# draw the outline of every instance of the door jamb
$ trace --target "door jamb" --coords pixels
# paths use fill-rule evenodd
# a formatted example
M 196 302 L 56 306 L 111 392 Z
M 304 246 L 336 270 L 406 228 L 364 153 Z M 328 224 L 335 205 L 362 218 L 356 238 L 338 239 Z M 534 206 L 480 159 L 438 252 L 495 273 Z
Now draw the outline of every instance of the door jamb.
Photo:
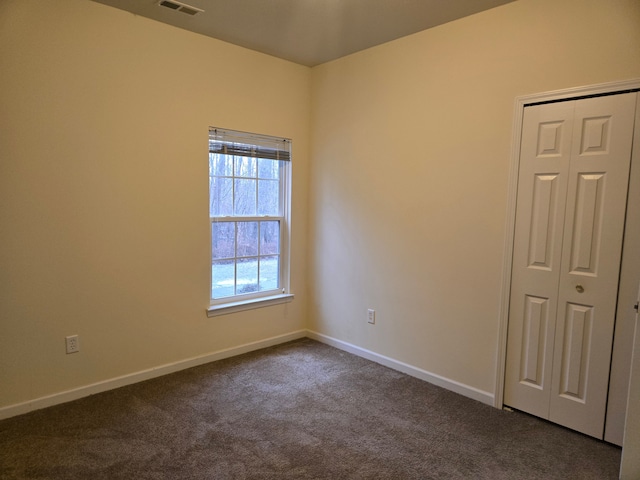
M 502 409 L 504 396 L 504 379 L 506 367 L 507 334 L 511 280 L 513 245 L 515 232 L 516 199 L 520 157 L 520 147 L 524 109 L 528 105 L 558 101 L 565 101 L 581 97 L 603 95 L 640 89 L 640 78 L 630 80 L 613 82 L 572 88 L 516 97 L 515 101 L 512 134 L 510 172 L 509 176 L 507 208 L 502 275 L 502 282 L 499 313 L 498 344 L 496 363 L 496 378 L 494 396 L 494 407 Z

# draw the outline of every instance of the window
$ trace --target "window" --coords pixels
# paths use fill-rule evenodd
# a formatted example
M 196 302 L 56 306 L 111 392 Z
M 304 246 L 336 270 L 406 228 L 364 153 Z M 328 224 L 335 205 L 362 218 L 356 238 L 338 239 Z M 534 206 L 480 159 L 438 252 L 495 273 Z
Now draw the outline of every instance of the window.
M 239 310 L 290 300 L 288 262 L 289 218 L 288 214 L 291 140 L 216 128 L 209 128 L 209 184 L 211 235 L 211 314 L 228 313 L 230 308 Z

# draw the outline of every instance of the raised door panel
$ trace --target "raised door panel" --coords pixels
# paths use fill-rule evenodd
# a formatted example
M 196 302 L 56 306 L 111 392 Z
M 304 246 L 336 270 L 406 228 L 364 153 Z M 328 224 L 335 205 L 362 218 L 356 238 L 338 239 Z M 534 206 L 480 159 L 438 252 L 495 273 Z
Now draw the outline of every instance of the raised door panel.
M 560 181 L 558 174 L 534 174 L 533 183 L 531 221 L 529 236 L 529 250 L 528 267 L 550 271 L 553 269 L 554 251 L 557 242 L 554 242 L 554 235 L 558 222 L 555 221 L 558 213 L 558 185 Z
M 520 355 L 520 382 L 528 385 L 534 388 L 542 390 L 544 386 L 543 379 L 544 367 L 545 363 L 546 343 L 545 338 L 548 332 L 549 320 L 549 299 L 530 296 L 525 296 L 525 303 L 523 325 L 522 343 Z
M 564 314 L 564 330 L 562 351 L 563 355 L 559 361 L 561 362 L 559 395 L 569 400 L 584 404 L 586 398 L 587 361 L 592 343 L 593 319 L 593 307 L 587 305 L 567 304 Z

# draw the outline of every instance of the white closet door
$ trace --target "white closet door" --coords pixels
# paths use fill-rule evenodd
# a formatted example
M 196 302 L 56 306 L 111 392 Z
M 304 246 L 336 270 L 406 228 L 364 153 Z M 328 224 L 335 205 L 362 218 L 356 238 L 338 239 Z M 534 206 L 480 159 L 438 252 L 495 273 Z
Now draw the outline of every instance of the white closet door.
M 510 303 L 504 404 L 547 419 L 550 399 L 557 296 L 560 273 L 564 220 L 573 127 L 574 101 L 525 108 L 521 146 Z
M 587 99 L 576 102 L 574 135 L 572 144 L 559 290 L 551 400 L 549 420 L 599 438 L 603 435 L 622 248 L 635 112 L 635 93 Z
M 636 93 L 526 107 L 524 116 L 519 177 L 505 384 L 505 404 L 599 438 L 603 432 L 625 213 Z

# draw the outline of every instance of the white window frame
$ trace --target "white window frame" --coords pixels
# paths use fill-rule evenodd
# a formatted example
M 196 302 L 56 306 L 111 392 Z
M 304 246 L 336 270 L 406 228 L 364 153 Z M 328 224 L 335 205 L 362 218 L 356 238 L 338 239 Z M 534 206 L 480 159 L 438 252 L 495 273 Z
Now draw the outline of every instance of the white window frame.
M 209 246 L 209 283 L 210 305 L 207 310 L 207 316 L 210 317 L 289 302 L 293 300 L 294 296 L 290 290 L 290 221 L 291 161 L 279 160 L 279 197 L 281 209 L 280 215 L 256 215 L 210 216 L 209 233 L 210 237 Z M 212 228 L 214 222 L 263 222 L 265 221 L 278 221 L 280 225 L 279 280 L 279 288 L 271 290 L 239 294 L 232 296 L 220 298 L 213 298 L 213 277 L 212 273 L 213 261 L 212 249 L 213 245 Z M 210 127 L 210 139 L 212 132 L 219 136 L 225 133 L 249 145 L 266 141 L 274 141 L 279 140 L 273 137 Z M 234 260 L 238 259 L 236 250 L 234 254 Z M 281 139 L 282 141 L 291 143 L 289 139 Z M 261 253 L 258 251 L 257 259 Z M 233 176 L 229 178 L 237 178 Z

